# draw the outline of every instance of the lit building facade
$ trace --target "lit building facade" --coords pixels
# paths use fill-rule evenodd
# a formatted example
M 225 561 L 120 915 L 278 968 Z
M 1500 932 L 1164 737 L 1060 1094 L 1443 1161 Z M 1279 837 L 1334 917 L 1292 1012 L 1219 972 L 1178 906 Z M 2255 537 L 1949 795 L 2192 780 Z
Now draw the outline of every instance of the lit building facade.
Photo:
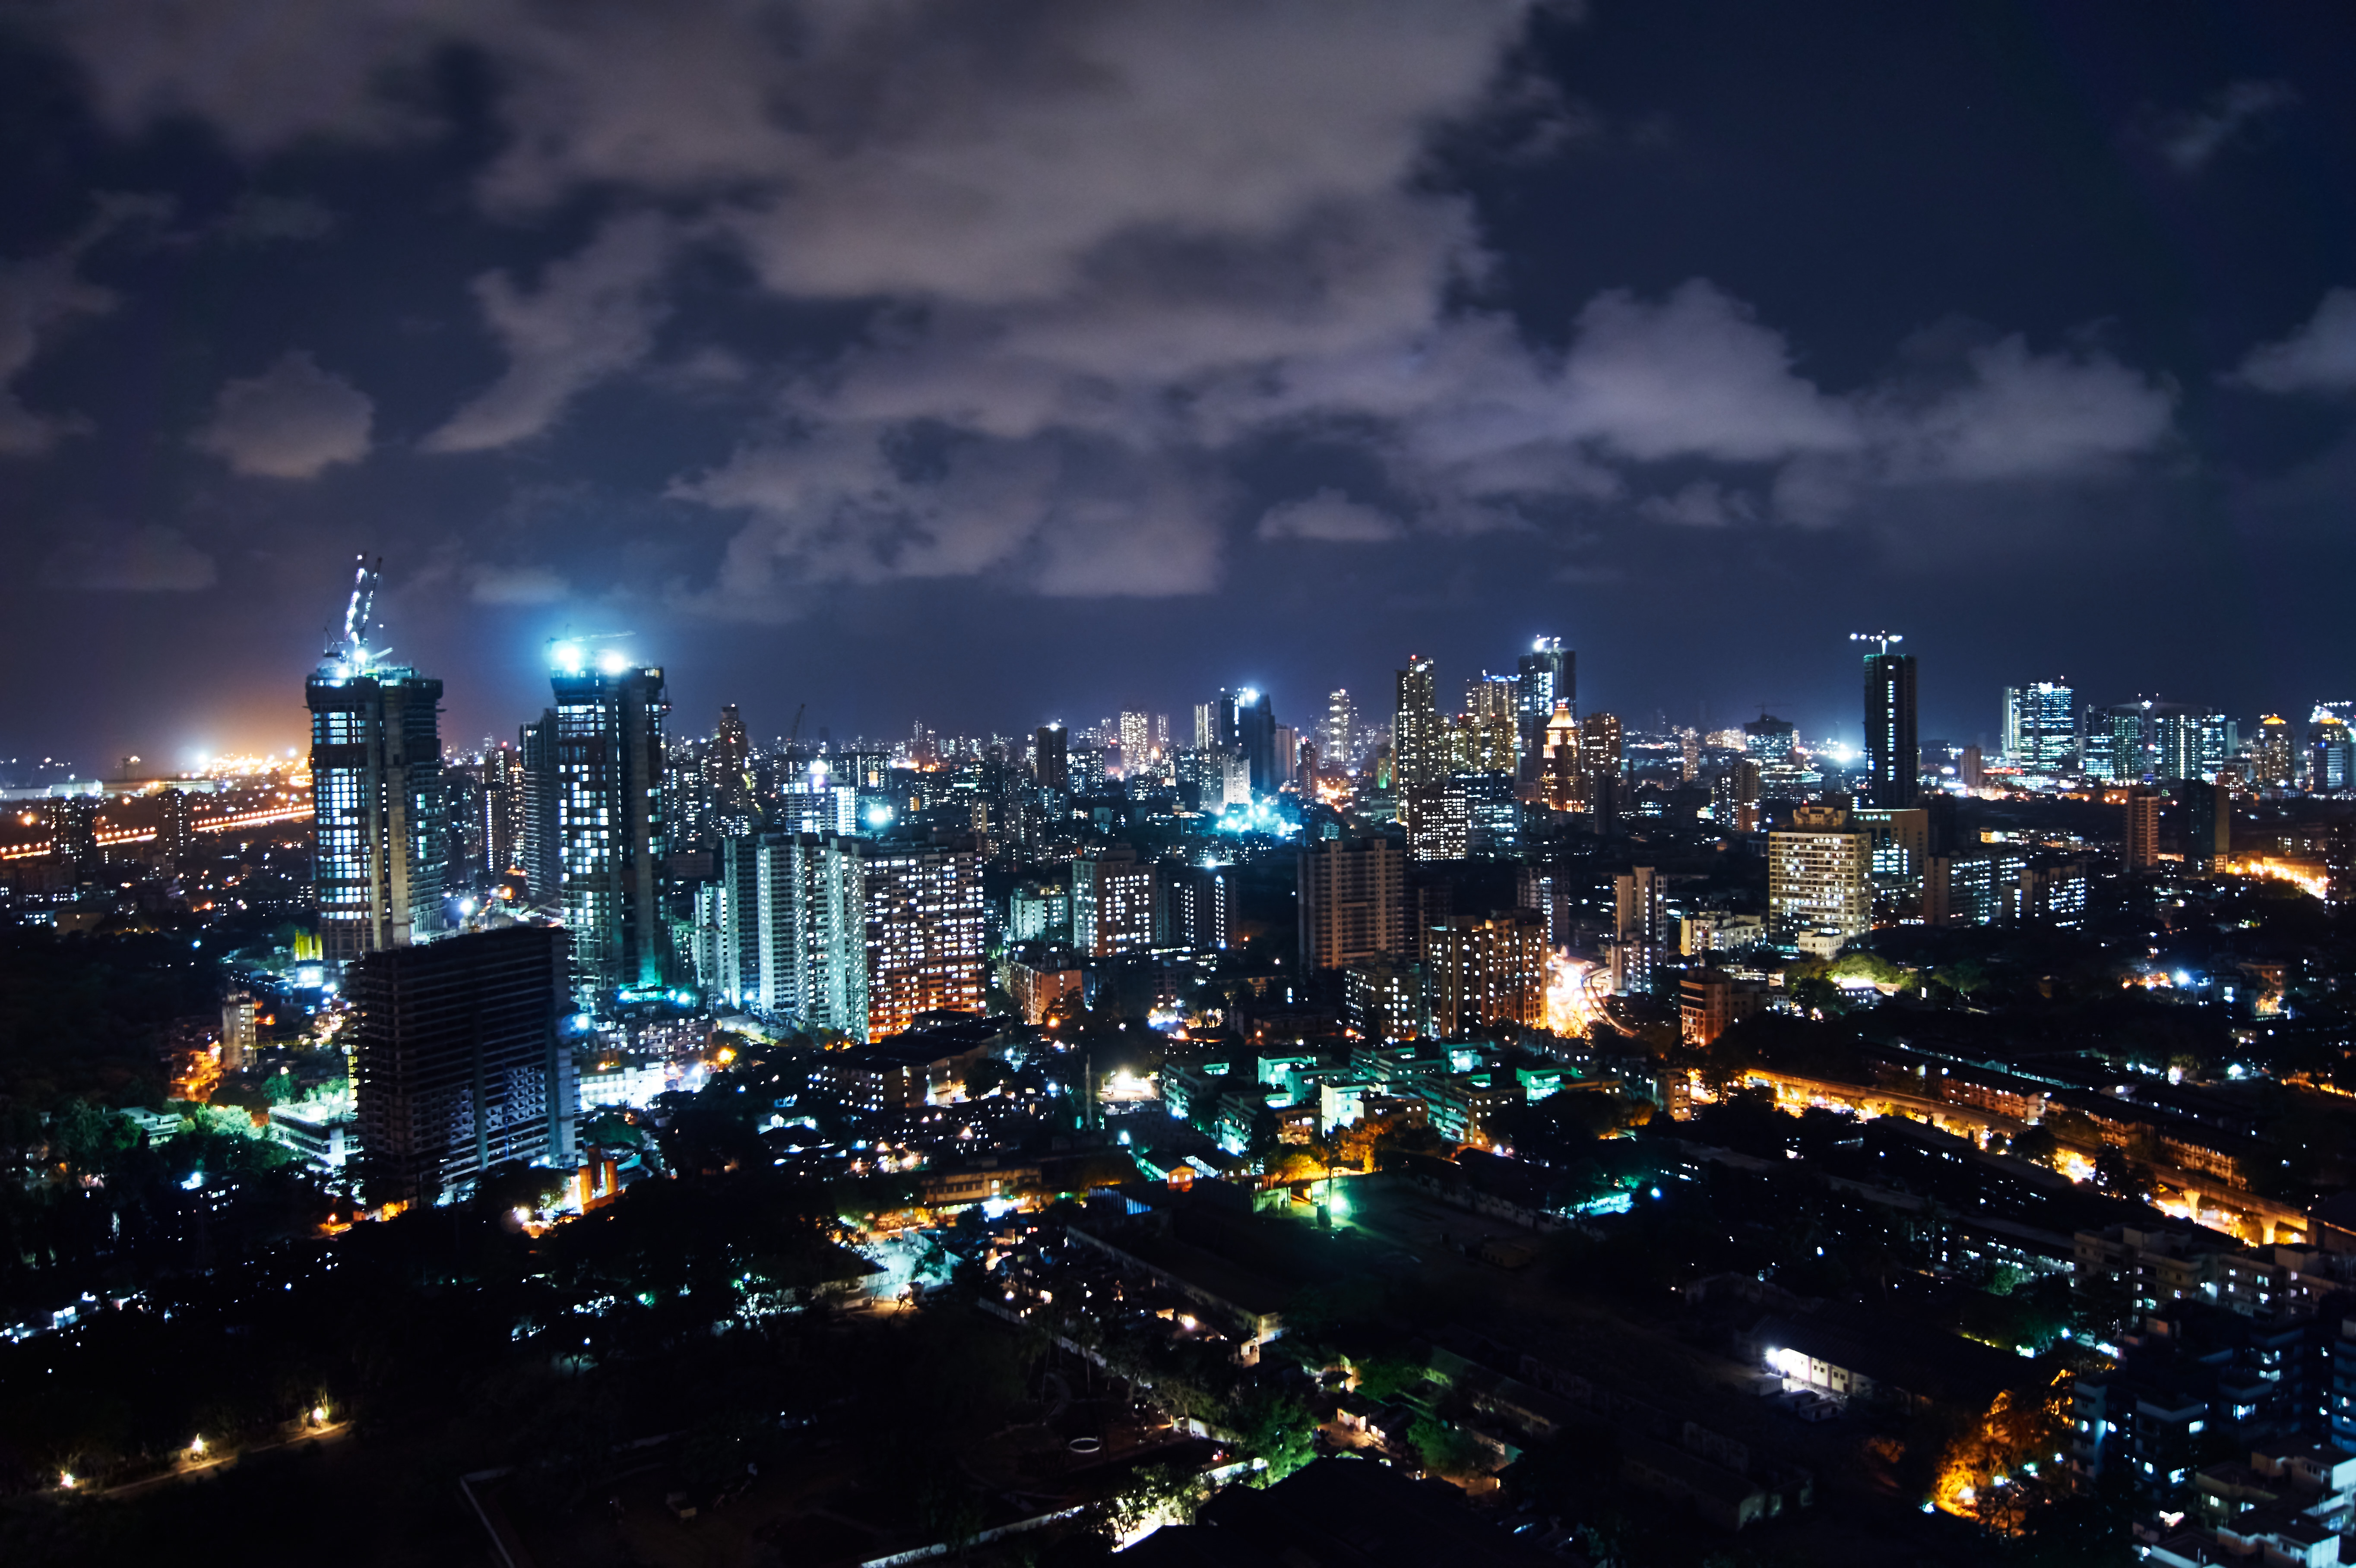
M 1769 924 L 1777 935 L 1823 932 L 1837 933 L 1844 941 L 1871 930 L 1871 835 L 1851 828 L 1847 811 L 1836 807 L 1795 807 L 1792 827 L 1769 833 Z
M 447 856 L 442 803 L 442 753 L 437 716 L 443 684 L 407 667 L 380 665 L 365 644 L 376 574 L 363 563 L 347 613 L 343 641 L 330 649 L 306 684 L 315 814 L 314 882 L 325 958 L 337 964 L 433 937 L 444 930 L 443 876 Z
M 1620 809 L 1624 781 L 1624 752 L 1622 724 L 1617 715 L 1606 712 L 1590 714 L 1580 720 L 1581 789 L 1588 810 L 1611 814 Z
M 1412 655 L 1408 667 L 1398 672 L 1394 730 L 1394 789 L 1410 855 L 1419 859 L 1461 858 L 1464 850 L 1461 834 L 1451 839 L 1444 808 L 1445 785 L 1449 773 L 1449 741 L 1444 722 L 1436 706 L 1433 660 Z
M 1613 991 L 1622 995 L 1649 993 L 1653 988 L 1656 968 L 1673 944 L 1665 898 L 1665 881 L 1655 868 L 1638 866 L 1614 879 L 1614 940 L 1610 955 L 1610 974 Z
M 2013 764 L 2030 772 L 2058 775 L 2078 772 L 2080 758 L 2079 723 L 2073 688 L 2065 681 L 2047 681 L 2004 688 L 2001 737 L 2004 754 Z
M 669 979 L 669 933 L 661 901 L 667 828 L 663 803 L 663 726 L 668 709 L 661 669 L 635 667 L 610 653 L 589 669 L 576 649 L 561 645 L 554 680 L 553 749 L 561 909 L 573 943 L 572 976 L 577 997 L 593 1011 L 606 1008 L 623 993 L 662 987 Z
M 1156 945 L 1200 954 L 1221 952 L 1228 946 L 1230 891 L 1226 870 L 1214 867 L 1162 866 L 1156 868 L 1159 916 Z
M 1545 1022 L 1546 943 L 1544 917 L 1531 912 L 1515 911 L 1483 916 L 1455 916 L 1434 923 L 1423 934 L 1424 962 L 1430 987 L 1432 1029 L 1442 1039 L 1464 1038 L 1481 1031 L 1542 1028 Z
M 934 847 L 834 838 L 829 848 L 839 856 L 857 852 L 864 891 L 867 1040 L 879 1040 L 910 1029 L 919 1014 L 937 1011 L 980 1012 L 985 979 L 986 941 L 983 891 L 979 859 L 970 852 Z
M 1886 634 L 1869 634 L 1862 639 L 1878 643 L 1879 650 L 1863 656 L 1864 709 L 1868 780 L 1865 795 L 1869 804 L 1888 810 L 1912 807 L 1919 797 L 1921 763 L 1918 731 L 1917 669 L 1914 656 L 1890 652 L 1890 644 L 1901 639 Z
M 1071 901 L 1073 945 L 1085 956 L 1098 957 L 1150 951 L 1153 944 L 1156 868 L 1138 860 L 1134 849 L 1126 845 L 1116 845 L 1075 859 L 1071 864 L 1072 884 Z

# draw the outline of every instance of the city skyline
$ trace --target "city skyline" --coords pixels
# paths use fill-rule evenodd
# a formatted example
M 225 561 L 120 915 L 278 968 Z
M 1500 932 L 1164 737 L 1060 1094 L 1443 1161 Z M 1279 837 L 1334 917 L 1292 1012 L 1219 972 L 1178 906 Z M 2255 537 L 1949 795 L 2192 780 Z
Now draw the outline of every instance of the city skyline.
M 2001 689 L 2065 673 L 2094 701 L 2158 694 L 2252 719 L 2356 693 L 2356 657 L 2324 632 L 2356 553 L 2340 521 L 2356 478 L 2356 227 L 2331 192 L 2356 176 L 2344 24 L 2325 7 L 1958 16 L 1706 6 L 1678 15 L 1602 0 L 1592 5 L 1411 5 L 1380 16 L 1240 7 L 1178 31 L 1152 6 L 1020 14 L 963 27 L 920 5 L 784 49 L 691 7 L 658 52 L 605 14 L 562 36 L 525 9 L 305 18 L 262 48 L 204 5 L 25 13 L 1 37 L 0 258 L 0 502 L 16 549 L 0 596 L 0 653 L 43 678 L 0 726 L 0 752 L 115 761 L 299 742 L 285 673 L 309 667 L 352 553 L 383 554 L 398 655 L 443 678 L 448 734 L 504 734 L 532 704 L 550 638 L 626 631 L 688 716 L 738 703 L 762 733 L 807 718 L 839 733 L 1028 727 L 1254 684 L 1305 730 L 1337 685 L 1365 699 L 1416 650 L 1451 690 L 1550 634 L 1582 653 L 1581 707 L 1724 725 L 1770 707 L 1811 732 L 1859 740 L 1839 639 L 1860 624 L 1901 625 L 1922 661 L 1922 733 L 1993 741 Z

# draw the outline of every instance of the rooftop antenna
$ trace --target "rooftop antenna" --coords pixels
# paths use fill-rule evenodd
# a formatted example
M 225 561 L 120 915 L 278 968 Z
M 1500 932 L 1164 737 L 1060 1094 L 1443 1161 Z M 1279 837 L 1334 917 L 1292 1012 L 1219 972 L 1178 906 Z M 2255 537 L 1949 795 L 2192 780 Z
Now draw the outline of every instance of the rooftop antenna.
M 1891 652 L 1891 645 L 1903 641 L 1902 635 L 1881 631 L 1866 633 L 1851 634 L 1849 639 L 1852 643 L 1868 642 L 1878 644 L 1878 656 L 1887 656 Z

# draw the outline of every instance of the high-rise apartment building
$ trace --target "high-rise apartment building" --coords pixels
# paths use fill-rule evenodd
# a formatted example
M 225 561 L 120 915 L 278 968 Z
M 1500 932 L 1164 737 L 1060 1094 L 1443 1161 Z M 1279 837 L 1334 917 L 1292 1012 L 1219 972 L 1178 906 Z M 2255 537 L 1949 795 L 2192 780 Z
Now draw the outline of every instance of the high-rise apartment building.
M 1033 735 L 1033 771 L 1036 783 L 1041 789 L 1062 791 L 1068 787 L 1068 732 L 1066 726 L 1054 724 L 1038 727 Z
M 193 801 L 188 793 L 177 787 L 166 787 L 158 794 L 158 848 L 169 862 L 176 865 L 191 852 L 194 847 Z
M 1665 897 L 1665 880 L 1655 868 L 1638 866 L 1614 879 L 1615 916 L 1614 939 L 1609 958 L 1612 989 L 1621 995 L 1650 993 L 1662 955 L 1671 950 L 1672 941 Z
M 1425 965 L 1430 988 L 1432 1028 L 1440 1038 L 1465 1038 L 1483 1030 L 1507 1032 L 1545 1026 L 1546 950 L 1544 917 L 1524 910 L 1477 916 L 1451 916 L 1433 923 L 1423 934 Z
M 1451 802 L 1461 801 L 1464 817 L 1465 854 L 1470 857 L 1490 859 L 1510 857 L 1518 850 L 1520 839 L 1520 809 L 1514 772 L 1503 770 L 1460 772 L 1452 775 L 1448 785 Z
M 306 684 L 315 810 L 315 886 L 325 957 L 338 964 L 434 936 L 444 929 L 443 878 L 446 856 L 442 804 L 442 752 L 436 715 L 443 685 L 405 667 L 385 666 L 366 644 L 377 573 L 362 562 L 347 612 L 341 642 L 328 650 Z
M 1150 718 L 1144 712 L 1122 711 L 1119 718 L 1119 741 L 1123 777 L 1139 779 L 1148 772 L 1152 759 Z
M 1398 672 L 1394 730 L 1394 789 L 1410 855 L 1419 859 L 1461 857 L 1462 842 L 1450 843 L 1444 816 L 1445 783 L 1449 773 L 1448 736 L 1436 703 L 1433 660 L 1412 655 L 1408 667 Z
M 1791 827 L 1769 833 L 1769 925 L 1777 935 L 1816 933 L 1833 933 L 1844 940 L 1869 933 L 1872 923 L 1871 859 L 1872 836 L 1852 828 L 1847 811 L 1835 806 L 1796 806 Z
M 2188 870 L 2210 872 L 2232 854 L 2232 808 L 2230 789 L 2225 784 L 2190 779 L 2178 785 L 2178 800 L 2182 812 L 2180 838 L 2183 864 Z
M 518 924 L 452 936 L 427 945 L 383 949 L 360 957 L 348 973 L 353 1083 L 363 1155 L 362 1177 L 370 1201 L 433 1202 L 503 1162 L 519 1160 L 568 1168 L 573 1159 L 573 1124 L 578 1095 L 572 1058 L 558 1028 L 566 1006 L 566 932 L 549 926 Z
M 555 652 L 553 735 L 560 906 L 572 939 L 572 978 L 577 998 L 593 1010 L 605 1008 L 623 993 L 658 988 L 667 984 L 670 948 L 662 897 L 667 821 L 663 806 L 663 726 L 668 709 L 661 669 L 636 667 L 609 651 L 591 667 L 574 645 L 559 645 Z
M 709 832 L 719 837 L 753 833 L 758 825 L 759 817 L 749 733 L 735 704 L 724 705 L 712 739 L 700 762 L 711 820 Z
M 1279 792 L 1290 776 L 1279 749 L 1277 729 L 1269 695 L 1248 688 L 1237 693 L 1233 708 L 1235 749 L 1248 766 L 1250 788 L 1255 796 L 1271 795 Z
M 1755 832 L 1760 825 L 1761 764 L 1748 756 L 1737 759 L 1711 785 L 1711 819 L 1724 831 L 1743 833 Z
M 1462 722 L 1453 727 L 1455 771 L 1472 773 L 1501 772 L 1510 775 L 1516 775 L 1520 741 L 1516 685 L 1515 678 L 1484 675 L 1467 690 L 1467 710 Z
M 1225 951 L 1228 944 L 1230 892 L 1226 870 L 1218 868 L 1163 865 L 1155 867 L 1159 933 L 1155 944 L 1190 953 L 1209 954 Z
M 2132 872 L 2152 869 L 2158 864 L 2158 823 L 2160 791 L 2149 785 L 2133 784 L 2125 791 L 2123 859 L 2126 869 Z
M 1537 783 L 1543 773 L 1547 752 L 1547 731 L 1558 707 L 1567 706 L 1576 714 L 1575 653 L 1563 648 L 1560 637 L 1535 638 L 1531 651 L 1518 656 L 1515 696 L 1520 732 L 1521 783 Z
M 1406 859 L 1398 839 L 1384 833 L 1310 841 L 1299 851 L 1297 899 L 1300 962 L 1305 972 L 1345 968 L 1371 959 L 1410 956 L 1415 949 L 1405 923 Z
M 1851 640 L 1872 643 L 1877 650 L 1863 656 L 1864 709 L 1868 780 L 1865 795 L 1869 804 L 1887 809 L 1906 809 L 1915 805 L 1920 794 L 1921 762 L 1918 731 L 1917 674 L 1914 656 L 1891 652 L 1891 645 L 1902 639 L 1886 633 L 1855 635 Z
M 535 907 L 557 908 L 562 882 L 562 853 L 558 821 L 559 786 L 555 742 L 557 729 L 553 709 L 546 709 L 541 719 L 519 726 L 517 751 L 520 771 L 522 836 L 520 868 L 526 872 L 530 901 Z
M 1587 810 L 1608 816 L 1616 815 L 1625 805 L 1624 746 L 1622 720 L 1614 714 L 1600 711 L 1580 720 L 1581 785 Z
M 1118 842 L 1086 853 L 1071 862 L 1073 944 L 1084 956 L 1099 957 L 1150 951 L 1154 942 L 1156 867 L 1139 860 L 1133 847 Z
M 2252 782 L 2259 787 L 2289 788 L 2295 781 L 2296 748 L 2290 725 L 2280 715 L 2263 715 L 2252 744 Z
M 1349 773 L 1356 767 L 1356 735 L 1358 721 L 1355 707 L 1346 688 L 1338 688 L 1329 695 L 1328 707 L 1320 739 L 1320 755 L 1324 767 L 1330 772 Z
M 2174 703 L 2145 703 L 2151 777 L 2167 784 L 2202 776 L 2201 715 Z
M 2003 695 L 2002 745 L 2005 756 L 2016 766 L 2035 773 L 2061 774 L 2076 773 L 2080 765 L 2079 721 L 2073 689 L 2066 681 L 2049 681 L 2006 688 Z
M 493 879 L 525 869 L 528 796 L 527 774 L 519 750 L 501 742 L 486 750 L 481 768 L 481 802 L 486 869 Z
M 862 874 L 866 942 L 867 1040 L 877 1040 L 908 1029 L 918 1014 L 935 1011 L 979 1012 L 982 1006 L 986 950 L 983 890 L 979 859 L 969 851 L 909 844 L 837 839 L 830 842 L 836 854 L 856 851 Z

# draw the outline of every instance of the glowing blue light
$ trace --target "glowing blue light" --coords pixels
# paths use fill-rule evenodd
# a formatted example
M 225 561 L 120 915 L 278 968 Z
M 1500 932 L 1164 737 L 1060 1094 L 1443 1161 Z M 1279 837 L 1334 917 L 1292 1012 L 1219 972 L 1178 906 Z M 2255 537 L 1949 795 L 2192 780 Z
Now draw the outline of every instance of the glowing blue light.
M 552 650 L 552 659 L 558 667 L 568 674 L 579 674 L 584 667 L 584 653 L 578 645 L 567 642 L 555 645 Z
M 1650 1189 L 1650 1197 L 1655 1200 L 1658 1200 L 1663 1196 L 1661 1189 L 1656 1186 Z
M 879 827 L 888 824 L 894 819 L 894 813 L 889 806 L 881 805 L 870 805 L 862 814 L 862 821 L 871 827 Z
M 597 666 L 602 673 L 608 676 L 620 676 L 628 668 L 628 662 L 623 654 L 614 650 L 608 650 L 600 656 Z

